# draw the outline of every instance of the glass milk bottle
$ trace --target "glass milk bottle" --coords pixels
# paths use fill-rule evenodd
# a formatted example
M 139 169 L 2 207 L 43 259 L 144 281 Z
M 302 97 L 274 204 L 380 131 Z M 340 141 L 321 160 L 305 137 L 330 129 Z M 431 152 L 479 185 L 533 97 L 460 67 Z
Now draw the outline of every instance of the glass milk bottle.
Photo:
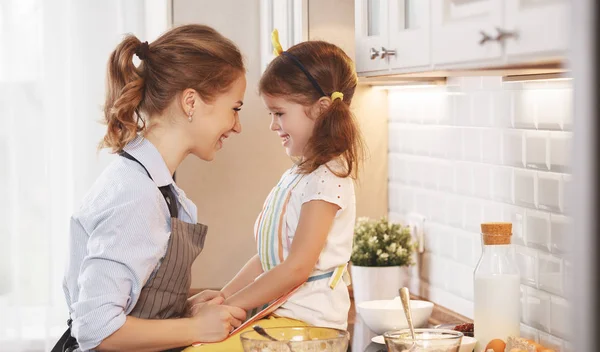
M 476 352 L 485 352 L 486 345 L 493 339 L 500 339 L 506 342 L 508 336 L 520 336 L 520 276 L 511 244 L 512 228 L 512 223 L 481 223 L 483 251 L 474 272 L 474 336 L 477 342 Z

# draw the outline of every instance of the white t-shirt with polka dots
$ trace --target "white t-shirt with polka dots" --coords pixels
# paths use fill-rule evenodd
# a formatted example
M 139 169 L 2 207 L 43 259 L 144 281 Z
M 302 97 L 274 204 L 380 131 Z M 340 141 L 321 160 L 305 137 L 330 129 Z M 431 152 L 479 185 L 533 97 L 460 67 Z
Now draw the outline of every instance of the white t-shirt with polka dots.
M 356 203 L 353 178 L 348 177 L 344 178 L 336 176 L 331 170 L 340 170 L 339 165 L 336 160 L 321 166 L 313 172 L 304 176 L 292 191 L 285 216 L 285 235 L 291 244 L 299 222 L 302 205 L 313 200 L 321 200 L 340 206 L 327 237 L 325 246 L 319 258 L 312 276 L 330 272 L 340 265 L 346 264 L 350 260 L 356 214 Z M 350 301 L 347 286 L 341 281 L 333 290 L 329 286 L 329 280 L 325 279 L 306 283 L 281 307 L 274 314 L 300 320 L 312 325 L 330 327 L 340 329 L 346 329 L 348 311 L 350 307 Z M 295 167 L 283 174 L 284 182 L 286 177 L 292 179 L 297 175 Z M 284 244 L 284 257 L 288 257 L 288 251 Z

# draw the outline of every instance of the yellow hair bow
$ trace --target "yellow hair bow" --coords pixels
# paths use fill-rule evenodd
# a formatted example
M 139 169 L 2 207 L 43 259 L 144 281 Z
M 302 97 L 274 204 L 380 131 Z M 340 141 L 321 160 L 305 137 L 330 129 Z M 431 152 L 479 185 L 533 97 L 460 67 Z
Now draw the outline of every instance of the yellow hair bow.
M 334 101 L 339 98 L 339 99 L 343 101 L 343 98 L 344 94 L 340 92 L 336 92 L 338 91 L 334 92 L 333 92 L 331 96 L 332 101 Z
M 276 56 L 280 56 L 283 51 L 282 47 L 280 43 L 278 30 L 276 29 L 274 29 L 271 36 L 271 39 L 273 47 L 274 48 L 273 53 Z

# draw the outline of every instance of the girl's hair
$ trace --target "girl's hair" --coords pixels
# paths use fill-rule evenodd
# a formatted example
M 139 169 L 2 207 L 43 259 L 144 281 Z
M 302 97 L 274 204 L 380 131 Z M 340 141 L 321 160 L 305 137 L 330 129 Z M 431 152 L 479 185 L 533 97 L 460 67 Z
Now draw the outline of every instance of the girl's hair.
M 288 100 L 306 106 L 312 106 L 323 96 L 299 66 L 304 67 L 328 96 L 337 91 L 343 93 L 343 99 L 335 99 L 325 111 L 317 117 L 312 135 L 307 144 L 299 168 L 302 173 L 310 173 L 330 161 L 339 157 L 343 162 L 345 168 L 342 172 L 330 170 L 340 177 L 357 176 L 358 168 L 364 157 L 362 138 L 356 121 L 350 110 L 350 106 L 358 81 L 353 62 L 338 46 L 322 41 L 308 41 L 295 45 L 271 62 L 260 80 L 259 87 L 260 94 L 283 97 Z
M 109 148 L 114 152 L 118 152 L 140 132 L 145 128 L 145 121 L 141 118 L 142 113 L 147 117 L 163 112 L 176 96 L 189 87 L 194 89 L 204 101 L 211 102 L 220 94 L 228 90 L 232 83 L 245 73 L 245 69 L 241 53 L 235 44 L 210 27 L 202 25 L 184 25 L 170 30 L 150 44 L 141 41 L 133 35 L 127 35 L 111 54 L 108 62 L 107 77 L 107 90 L 104 111 L 104 115 L 107 131 L 99 148 Z M 134 53 L 140 58 L 141 64 L 136 67 L 133 62 Z

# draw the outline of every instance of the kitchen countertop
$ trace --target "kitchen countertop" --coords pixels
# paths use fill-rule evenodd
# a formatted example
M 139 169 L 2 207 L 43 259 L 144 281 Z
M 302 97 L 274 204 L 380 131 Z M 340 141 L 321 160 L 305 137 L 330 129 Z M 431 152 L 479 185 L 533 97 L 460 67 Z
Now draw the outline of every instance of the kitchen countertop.
M 348 331 L 350 332 L 351 338 L 350 345 L 348 351 L 357 352 L 387 352 L 386 346 L 378 344 L 372 342 L 371 339 L 377 335 L 368 328 L 357 313 L 353 302 L 350 310 Z M 435 304 L 429 321 L 429 325 L 434 326 L 442 324 L 449 324 L 472 323 L 472 320 L 441 306 Z M 423 299 L 415 296 L 411 296 L 411 299 L 423 300 Z
M 348 323 L 348 329 L 351 339 L 348 351 L 357 352 L 387 352 L 385 345 L 373 343 L 371 339 L 377 335 L 369 329 L 356 312 L 353 298 L 352 303 L 349 313 Z M 434 326 L 442 324 L 447 324 L 472 323 L 473 321 L 461 315 L 441 306 L 434 304 L 432 314 L 428 322 L 430 326 Z M 202 291 L 199 289 L 190 290 L 190 296 Z M 411 295 L 411 299 L 422 300 L 428 300 L 417 296 Z

